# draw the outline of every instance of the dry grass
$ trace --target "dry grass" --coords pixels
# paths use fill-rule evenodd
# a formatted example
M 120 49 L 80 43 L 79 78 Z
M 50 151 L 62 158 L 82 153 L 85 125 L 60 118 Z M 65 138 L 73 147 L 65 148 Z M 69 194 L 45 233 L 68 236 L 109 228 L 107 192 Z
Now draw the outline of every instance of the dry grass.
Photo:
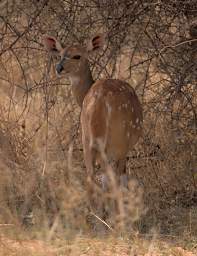
M 85 169 L 82 163 L 81 145 L 76 143 L 80 140 L 76 137 L 63 158 L 52 148 L 43 173 L 43 154 L 41 154 L 42 135 L 37 143 L 24 143 L 26 134 L 17 133 L 22 127 L 16 127 L 8 132 L 2 129 L 1 142 L 1 187 L 0 198 L 1 202 L 0 229 L 2 235 L 0 241 L 1 255 L 33 255 L 37 256 L 46 255 L 105 255 L 158 256 L 162 255 L 183 256 L 192 256 L 196 254 L 197 215 L 195 198 L 192 193 L 194 193 L 194 178 L 188 170 L 194 158 L 192 154 L 195 141 L 188 142 L 183 140 L 177 142 L 177 138 L 172 131 L 165 134 L 165 124 L 161 122 L 156 137 L 148 137 L 132 152 L 127 166 L 129 174 L 132 178 L 129 193 L 125 194 L 127 201 L 127 213 L 126 218 L 127 228 L 124 234 L 113 236 L 109 230 L 107 237 L 91 232 L 85 220 L 87 212 L 87 201 L 85 185 Z M 48 144 L 52 143 L 58 151 L 59 141 L 54 138 L 54 131 L 52 125 L 48 139 Z M 21 155 L 21 149 L 25 150 L 26 156 Z M 46 145 L 42 146 L 45 150 Z M 155 145 L 159 144 L 159 148 Z
M 19 239 L 15 240 L 6 238 L 2 236 L 0 240 L 0 246 L 1 250 L 0 255 L 6 255 L 10 256 L 15 255 L 31 255 L 40 256 L 44 255 L 55 256 L 65 255 L 76 256 L 81 256 L 90 255 L 94 256 L 100 255 L 109 256 L 113 255 L 124 256 L 182 256 L 195 256 L 197 251 L 197 250 L 194 244 L 197 241 L 191 241 L 191 244 L 188 246 L 185 242 L 180 240 L 175 242 L 170 241 L 161 237 L 154 236 L 148 237 L 141 237 L 137 236 L 129 239 L 127 238 L 119 238 L 111 236 L 103 238 L 99 238 L 83 237 L 79 236 L 74 238 L 75 239 L 67 240 L 58 239 L 48 242 L 44 242 L 39 240 Z

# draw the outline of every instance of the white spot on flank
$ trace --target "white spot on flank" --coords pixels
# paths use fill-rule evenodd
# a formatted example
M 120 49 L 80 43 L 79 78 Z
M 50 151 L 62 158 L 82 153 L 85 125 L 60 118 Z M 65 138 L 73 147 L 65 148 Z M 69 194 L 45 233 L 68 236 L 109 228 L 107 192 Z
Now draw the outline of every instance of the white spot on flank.
M 136 118 L 136 123 L 139 123 L 139 118 Z
M 127 126 L 126 125 L 126 121 L 123 121 L 123 127 Z
M 123 108 L 127 108 L 129 106 L 125 103 L 123 103 L 122 106 Z

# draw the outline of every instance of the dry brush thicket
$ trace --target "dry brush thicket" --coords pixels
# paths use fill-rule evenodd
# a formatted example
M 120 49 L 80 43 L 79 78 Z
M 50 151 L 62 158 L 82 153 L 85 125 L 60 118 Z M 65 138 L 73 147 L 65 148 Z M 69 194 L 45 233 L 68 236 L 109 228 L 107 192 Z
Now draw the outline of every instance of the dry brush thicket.
M 55 75 L 54 68 L 55 59 L 49 58 L 42 44 L 42 35 L 47 34 L 58 37 L 65 44 L 82 43 L 94 34 L 100 32 L 106 33 L 107 41 L 104 51 L 90 57 L 91 67 L 95 79 L 102 77 L 120 78 L 129 82 L 136 90 L 143 105 L 144 117 L 144 138 L 128 156 L 127 171 L 132 180 L 130 193 L 126 197 L 128 212 L 128 222 L 134 222 L 137 229 L 147 231 L 154 226 L 160 226 L 162 232 L 171 232 L 175 225 L 177 233 L 183 232 L 183 227 L 189 232 L 197 232 L 195 228 L 197 196 L 197 83 L 197 22 L 196 18 L 197 10 L 196 0 L 184 1 L 97 0 L 64 0 L 32 0 L 26 1 L 2 0 L 0 4 L 0 118 L 0 223 L 16 224 L 20 223 L 35 225 L 57 226 L 57 220 L 63 227 L 80 229 L 85 223 L 86 208 L 85 170 L 83 159 L 79 122 L 80 110 L 72 96 L 69 81 L 60 79 Z

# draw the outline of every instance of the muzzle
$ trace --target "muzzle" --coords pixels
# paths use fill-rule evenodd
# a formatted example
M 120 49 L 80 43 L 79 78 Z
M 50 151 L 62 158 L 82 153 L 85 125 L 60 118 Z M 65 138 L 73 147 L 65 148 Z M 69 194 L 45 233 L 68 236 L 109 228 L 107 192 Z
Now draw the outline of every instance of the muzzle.
M 62 64 L 60 63 L 56 65 L 56 70 L 59 75 L 63 70 L 64 68 Z

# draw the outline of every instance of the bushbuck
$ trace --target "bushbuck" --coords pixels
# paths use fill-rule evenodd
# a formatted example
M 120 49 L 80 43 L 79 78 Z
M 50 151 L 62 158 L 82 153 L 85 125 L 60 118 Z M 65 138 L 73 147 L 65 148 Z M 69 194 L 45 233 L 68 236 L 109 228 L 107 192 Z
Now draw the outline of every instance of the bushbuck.
M 56 66 L 56 72 L 60 75 L 69 78 L 71 84 L 73 94 L 78 104 L 81 108 L 81 116 L 80 120 L 81 124 L 83 149 L 85 165 L 87 170 L 87 181 L 88 193 L 91 205 L 95 204 L 95 199 L 94 194 L 96 185 L 95 180 L 96 175 L 95 166 L 96 164 L 100 166 L 101 188 L 106 189 L 110 180 L 112 194 L 115 196 L 121 181 L 126 181 L 125 174 L 126 157 L 129 150 L 132 149 L 142 134 L 142 108 L 138 98 L 134 90 L 127 82 L 116 79 L 101 79 L 94 81 L 92 75 L 88 58 L 89 54 L 95 52 L 103 47 L 105 40 L 104 34 L 99 34 L 94 37 L 85 45 L 74 45 L 63 47 L 61 43 L 55 38 L 47 35 L 43 37 L 44 46 L 49 52 L 59 54 L 60 60 Z M 118 204 L 119 214 L 122 212 L 122 205 Z

